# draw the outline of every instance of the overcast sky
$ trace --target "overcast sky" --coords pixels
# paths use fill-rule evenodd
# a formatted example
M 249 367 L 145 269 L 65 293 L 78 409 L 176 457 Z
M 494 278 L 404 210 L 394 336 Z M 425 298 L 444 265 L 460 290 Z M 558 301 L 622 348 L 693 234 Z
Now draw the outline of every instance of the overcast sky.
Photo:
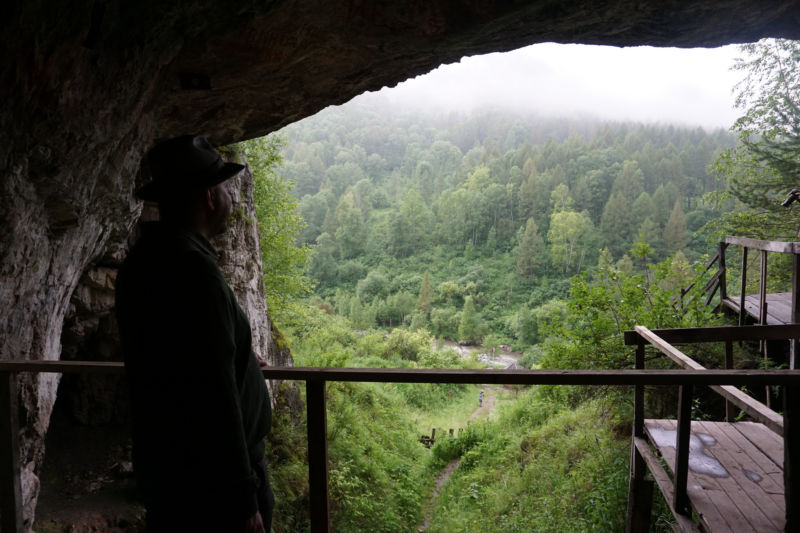
M 510 52 L 463 58 L 459 63 L 441 66 L 431 72 L 378 92 L 380 98 L 402 107 L 420 107 L 438 110 L 469 110 L 486 105 L 534 110 L 543 114 L 564 115 L 590 115 L 605 119 L 641 121 L 728 128 L 741 113 L 733 108 L 733 87 L 742 74 L 729 71 L 737 54 L 736 46 L 707 49 L 687 49 L 640 47 L 621 48 L 598 46 L 543 43 Z

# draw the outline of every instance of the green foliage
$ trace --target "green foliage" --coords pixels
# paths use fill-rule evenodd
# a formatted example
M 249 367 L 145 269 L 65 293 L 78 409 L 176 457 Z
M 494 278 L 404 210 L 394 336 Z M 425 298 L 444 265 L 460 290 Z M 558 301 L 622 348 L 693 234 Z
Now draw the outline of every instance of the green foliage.
M 331 510 L 334 529 L 338 531 L 406 531 L 419 521 L 424 494 L 421 488 L 432 484 L 434 472 L 426 467 L 425 450 L 416 440 L 422 429 L 413 422 L 432 409 L 445 409 L 458 404 L 468 395 L 473 399 L 472 387 L 463 385 L 330 383 L 327 388 Z M 389 333 L 354 332 L 345 317 L 329 314 L 318 308 L 307 307 L 302 315 L 289 316 L 285 329 L 297 366 L 369 366 L 390 367 L 455 368 L 467 366 L 453 350 L 435 350 L 432 336 L 423 330 L 413 332 L 398 328 Z M 286 412 L 279 409 L 271 454 L 274 461 L 273 476 L 281 476 L 274 486 L 281 513 L 276 516 L 275 531 L 298 531 L 307 523 L 307 472 L 305 464 L 305 428 L 302 423 L 291 420 Z
M 679 202 L 676 202 L 664 230 L 664 242 L 668 251 L 674 253 L 683 250 L 686 246 L 688 237 L 687 233 L 685 216 Z
M 446 307 L 444 308 L 435 308 L 431 314 L 431 325 L 433 333 L 438 337 L 445 338 L 454 339 L 458 337 L 458 329 L 460 321 L 460 313 L 455 307 Z
M 312 282 L 304 273 L 311 251 L 308 247 L 296 245 L 296 238 L 305 225 L 297 210 L 297 201 L 291 194 L 293 183 L 275 172 L 282 162 L 281 149 L 284 143 L 279 136 L 252 139 L 236 146 L 246 156 L 254 178 L 254 202 L 256 209 L 265 293 L 274 317 L 287 309 L 289 302 L 311 291 Z
M 519 240 L 519 245 L 516 251 L 516 272 L 519 277 L 535 280 L 535 274 L 538 269 L 544 262 L 544 258 L 546 254 L 545 245 L 543 238 L 539 234 L 534 218 L 529 218 L 526 224 L 524 232 Z
M 579 271 L 585 257 L 593 226 L 591 221 L 586 213 L 579 213 L 572 211 L 561 211 L 553 213 L 550 222 L 550 228 L 547 235 L 548 242 L 550 246 L 550 256 L 554 267 L 561 270 L 565 273 Z
M 700 263 L 693 269 L 682 254 L 677 254 L 671 258 L 658 264 L 648 266 L 644 274 L 620 271 L 615 265 L 600 265 L 593 276 L 583 275 L 573 278 L 567 307 L 569 314 L 564 327 L 558 329 L 558 337 L 551 336 L 544 345 L 546 354 L 539 360 L 542 368 L 631 368 L 633 352 L 622 344 L 622 333 L 641 323 L 652 329 L 709 326 L 718 321 L 711 307 L 705 305 L 703 298 L 697 297 L 699 289 L 703 284 Z M 700 278 L 690 293 L 682 295 L 680 290 Z
M 559 300 L 551 300 L 533 309 L 523 306 L 509 319 L 509 327 L 520 345 L 533 345 L 544 341 L 546 337 L 567 327 L 568 315 L 568 308 L 566 302 Z
M 474 306 L 472 296 L 467 295 L 464 302 L 464 306 L 461 313 L 458 328 L 458 332 L 459 338 L 471 344 L 479 342 L 486 333 L 486 328 L 480 317 L 477 313 Z
M 718 207 L 725 207 L 728 213 L 719 220 L 710 221 L 705 231 L 716 236 L 727 233 L 768 239 L 794 237 L 800 217 L 794 212 L 788 212 L 779 205 L 790 189 L 798 186 L 797 178 L 800 162 L 797 149 L 800 145 L 800 91 L 800 42 L 780 39 L 766 39 L 761 41 L 739 46 L 743 57 L 737 59 L 734 69 L 745 73 L 745 79 L 737 86 L 736 105 L 745 112 L 732 127 L 742 143 L 725 151 L 716 160 L 713 167 L 719 179 L 726 181 L 726 189 L 706 196 Z
M 639 322 L 655 328 L 713 324 L 715 317 L 690 294 L 681 300 L 679 291 L 697 276 L 690 266 L 709 247 L 690 233 L 728 205 L 702 203 L 700 195 L 719 186 L 705 168 L 716 152 L 732 146 L 733 138 L 720 131 L 626 124 L 581 123 L 496 114 L 478 114 L 440 120 L 378 112 L 365 106 L 353 111 L 330 109 L 286 129 L 284 173 L 296 180 L 300 211 L 309 224 L 299 232 L 298 242 L 316 247 L 308 270 L 317 283 L 315 305 L 286 323 L 287 338 L 298 365 L 416 368 L 463 368 L 477 365 L 452 350 L 436 350 L 434 339 L 485 341 L 485 348 L 509 342 L 525 352 L 520 362 L 527 367 L 564 368 L 629 368 L 633 352 L 622 345 L 621 332 Z M 494 422 L 471 425 L 457 438 L 440 438 L 428 457 L 415 439 L 440 417 L 468 416 L 475 406 L 475 387 L 431 384 L 331 384 L 329 419 L 334 528 L 341 531 L 403 531 L 415 528 L 439 467 L 458 456 L 462 464 L 445 489 L 429 531 L 618 531 L 624 506 L 628 441 L 614 438 L 616 396 L 608 396 L 606 403 L 579 404 L 586 391 L 552 387 L 513 392 L 521 397 Z M 286 487 L 288 502 L 301 500 L 303 483 L 293 480 Z M 301 516 L 283 530 L 305 523 Z M 666 261 L 668 252 L 682 250 Z
M 599 403 L 590 403 L 574 410 L 564 409 L 539 398 L 534 389 L 502 411 L 497 421 L 470 427 L 455 439 L 443 439 L 434 446 L 431 462 L 436 469 L 452 458 L 460 457 L 459 467 L 442 489 L 428 532 L 477 531 L 488 532 L 531 531 L 620 531 L 624 522 L 628 473 L 629 437 L 626 431 L 619 439 L 612 430 L 617 420 L 614 409 Z
M 358 282 L 356 292 L 360 300 L 367 303 L 371 302 L 376 298 L 380 298 L 387 295 L 389 282 L 386 277 L 379 271 L 370 271 L 366 278 Z
M 531 116 L 478 113 L 441 119 L 420 115 L 397 115 L 367 105 L 328 110 L 286 128 L 285 173 L 296 180 L 302 214 L 309 225 L 300 232 L 299 242 L 316 246 L 309 270 L 317 284 L 316 295 L 329 300 L 339 288 L 358 295 L 362 309 L 369 308 L 381 325 L 395 327 L 401 314 L 386 300 L 397 292 L 421 293 L 420 279 L 427 270 L 435 293 L 429 305 L 423 300 L 422 317 L 403 316 L 402 322 L 456 339 L 458 334 L 441 319 L 454 316 L 450 311 L 438 313 L 437 327 L 431 323 L 435 309 L 462 308 L 467 293 L 492 334 L 509 335 L 507 318 L 535 292 L 547 292 L 553 282 L 594 267 L 598 249 L 609 249 L 617 262 L 641 235 L 652 246 L 651 261 L 663 260 L 668 252 L 664 242 L 665 229 L 676 201 L 687 216 L 686 237 L 676 232 L 681 249 L 693 260 L 706 251 L 706 244 L 690 236 L 689 214 L 701 203 L 698 196 L 719 186 L 705 168 L 717 151 L 732 146 L 733 138 L 720 131 L 639 125 L 545 120 Z M 368 278 L 371 271 L 379 271 L 387 281 L 376 293 L 354 291 L 354 284 Z M 702 217 L 713 221 L 718 213 L 710 208 Z M 481 270 L 481 276 L 472 276 L 470 270 Z
M 417 303 L 417 307 L 422 313 L 426 317 L 430 314 L 431 306 L 434 294 L 433 287 L 430 278 L 430 274 L 428 270 L 426 270 L 420 287 Z

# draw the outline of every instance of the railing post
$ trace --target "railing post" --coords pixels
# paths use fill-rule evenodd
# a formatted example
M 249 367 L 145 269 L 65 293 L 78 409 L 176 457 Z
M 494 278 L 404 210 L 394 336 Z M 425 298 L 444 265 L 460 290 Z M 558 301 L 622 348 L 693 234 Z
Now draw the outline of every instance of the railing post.
M 759 322 L 762 326 L 767 323 L 766 295 L 767 287 L 767 250 L 761 250 L 760 280 L 759 289 Z
M 310 506 L 311 529 L 312 533 L 326 533 L 330 531 L 329 501 L 328 494 L 328 461 L 327 438 L 327 419 L 325 395 L 326 384 L 324 380 L 308 379 L 306 383 L 308 450 Z
M 792 296 L 791 297 L 791 323 L 796 324 L 800 319 L 800 298 L 798 294 L 800 291 L 800 257 L 796 252 L 793 256 Z M 790 346 L 789 369 L 797 369 L 796 360 L 798 349 L 800 349 L 800 345 L 797 338 L 793 338 L 790 342 Z
M 739 315 L 739 324 L 740 326 L 744 325 L 746 313 L 745 312 L 746 285 L 747 269 L 747 261 L 748 249 L 743 246 L 742 249 L 741 278 L 740 306 Z
M 644 438 L 644 385 L 634 385 L 634 403 L 633 434 L 631 450 L 629 487 L 626 525 L 626 533 L 648 532 L 652 502 L 653 481 L 646 478 L 646 463 L 636 448 L 635 437 Z M 640 370 L 644 369 L 645 344 L 640 336 L 637 346 L 635 358 L 635 369 Z
M 644 437 L 644 385 L 634 385 L 634 423 L 633 432 L 635 437 Z M 640 337 L 637 346 L 635 357 L 635 369 L 639 370 L 643 370 L 645 366 L 645 343 Z
M 730 340 L 725 340 L 725 369 L 733 369 L 733 342 Z M 734 404 L 726 399 L 725 404 L 725 412 L 726 422 L 732 422 L 736 417 Z
M 798 420 L 800 413 L 800 392 L 796 387 L 783 386 L 784 406 L 784 488 L 786 511 L 786 532 L 797 531 L 800 526 L 800 478 L 792 475 L 792 470 L 797 468 L 800 463 L 800 424 Z
M 0 372 L 0 531 L 7 533 L 20 533 L 24 532 L 23 523 L 20 475 L 19 452 L 19 432 L 16 381 L 16 373 L 8 372 Z
M 691 413 L 693 389 L 693 385 L 682 385 L 679 389 L 678 416 L 678 426 L 676 440 L 676 456 L 674 468 L 674 499 L 673 506 L 676 512 L 687 515 L 691 513 L 687 491 L 688 469 L 689 450 L 691 426 Z
M 722 309 L 723 302 L 727 297 L 726 263 L 726 259 L 725 254 L 727 245 L 724 241 L 719 243 L 719 269 L 721 273 L 719 278 L 720 296 L 720 305 Z

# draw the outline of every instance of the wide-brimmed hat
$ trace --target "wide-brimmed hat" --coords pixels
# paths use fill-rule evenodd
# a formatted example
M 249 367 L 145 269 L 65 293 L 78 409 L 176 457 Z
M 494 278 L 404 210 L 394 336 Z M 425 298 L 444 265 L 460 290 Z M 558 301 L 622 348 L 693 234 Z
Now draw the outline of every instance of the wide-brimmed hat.
M 166 196 L 179 194 L 183 191 L 203 189 L 213 186 L 226 180 L 240 172 L 245 167 L 240 164 L 223 161 L 220 155 L 203 135 L 185 135 L 162 142 L 150 150 L 147 157 L 153 180 L 136 191 L 136 195 L 142 200 L 151 201 L 158 201 Z

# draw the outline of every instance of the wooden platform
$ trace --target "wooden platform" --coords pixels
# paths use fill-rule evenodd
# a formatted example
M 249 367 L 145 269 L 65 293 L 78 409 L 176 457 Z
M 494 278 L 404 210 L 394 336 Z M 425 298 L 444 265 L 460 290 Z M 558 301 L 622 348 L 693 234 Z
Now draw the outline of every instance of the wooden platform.
M 793 323 L 791 319 L 791 292 L 785 292 L 783 293 L 769 293 L 766 295 L 767 309 L 767 324 L 772 325 L 776 325 L 789 324 Z M 746 313 L 757 321 L 759 320 L 759 309 L 760 295 L 745 295 L 745 309 Z M 733 298 L 729 297 L 723 300 L 723 304 L 728 308 L 738 314 L 740 307 L 740 301 L 738 297 Z
M 786 523 L 783 474 L 783 439 L 760 423 L 750 422 L 714 422 L 692 421 L 688 481 L 687 490 L 692 507 L 705 531 L 714 532 L 782 532 Z M 675 454 L 676 421 L 647 419 L 645 423 L 647 436 L 671 469 L 674 464 Z

